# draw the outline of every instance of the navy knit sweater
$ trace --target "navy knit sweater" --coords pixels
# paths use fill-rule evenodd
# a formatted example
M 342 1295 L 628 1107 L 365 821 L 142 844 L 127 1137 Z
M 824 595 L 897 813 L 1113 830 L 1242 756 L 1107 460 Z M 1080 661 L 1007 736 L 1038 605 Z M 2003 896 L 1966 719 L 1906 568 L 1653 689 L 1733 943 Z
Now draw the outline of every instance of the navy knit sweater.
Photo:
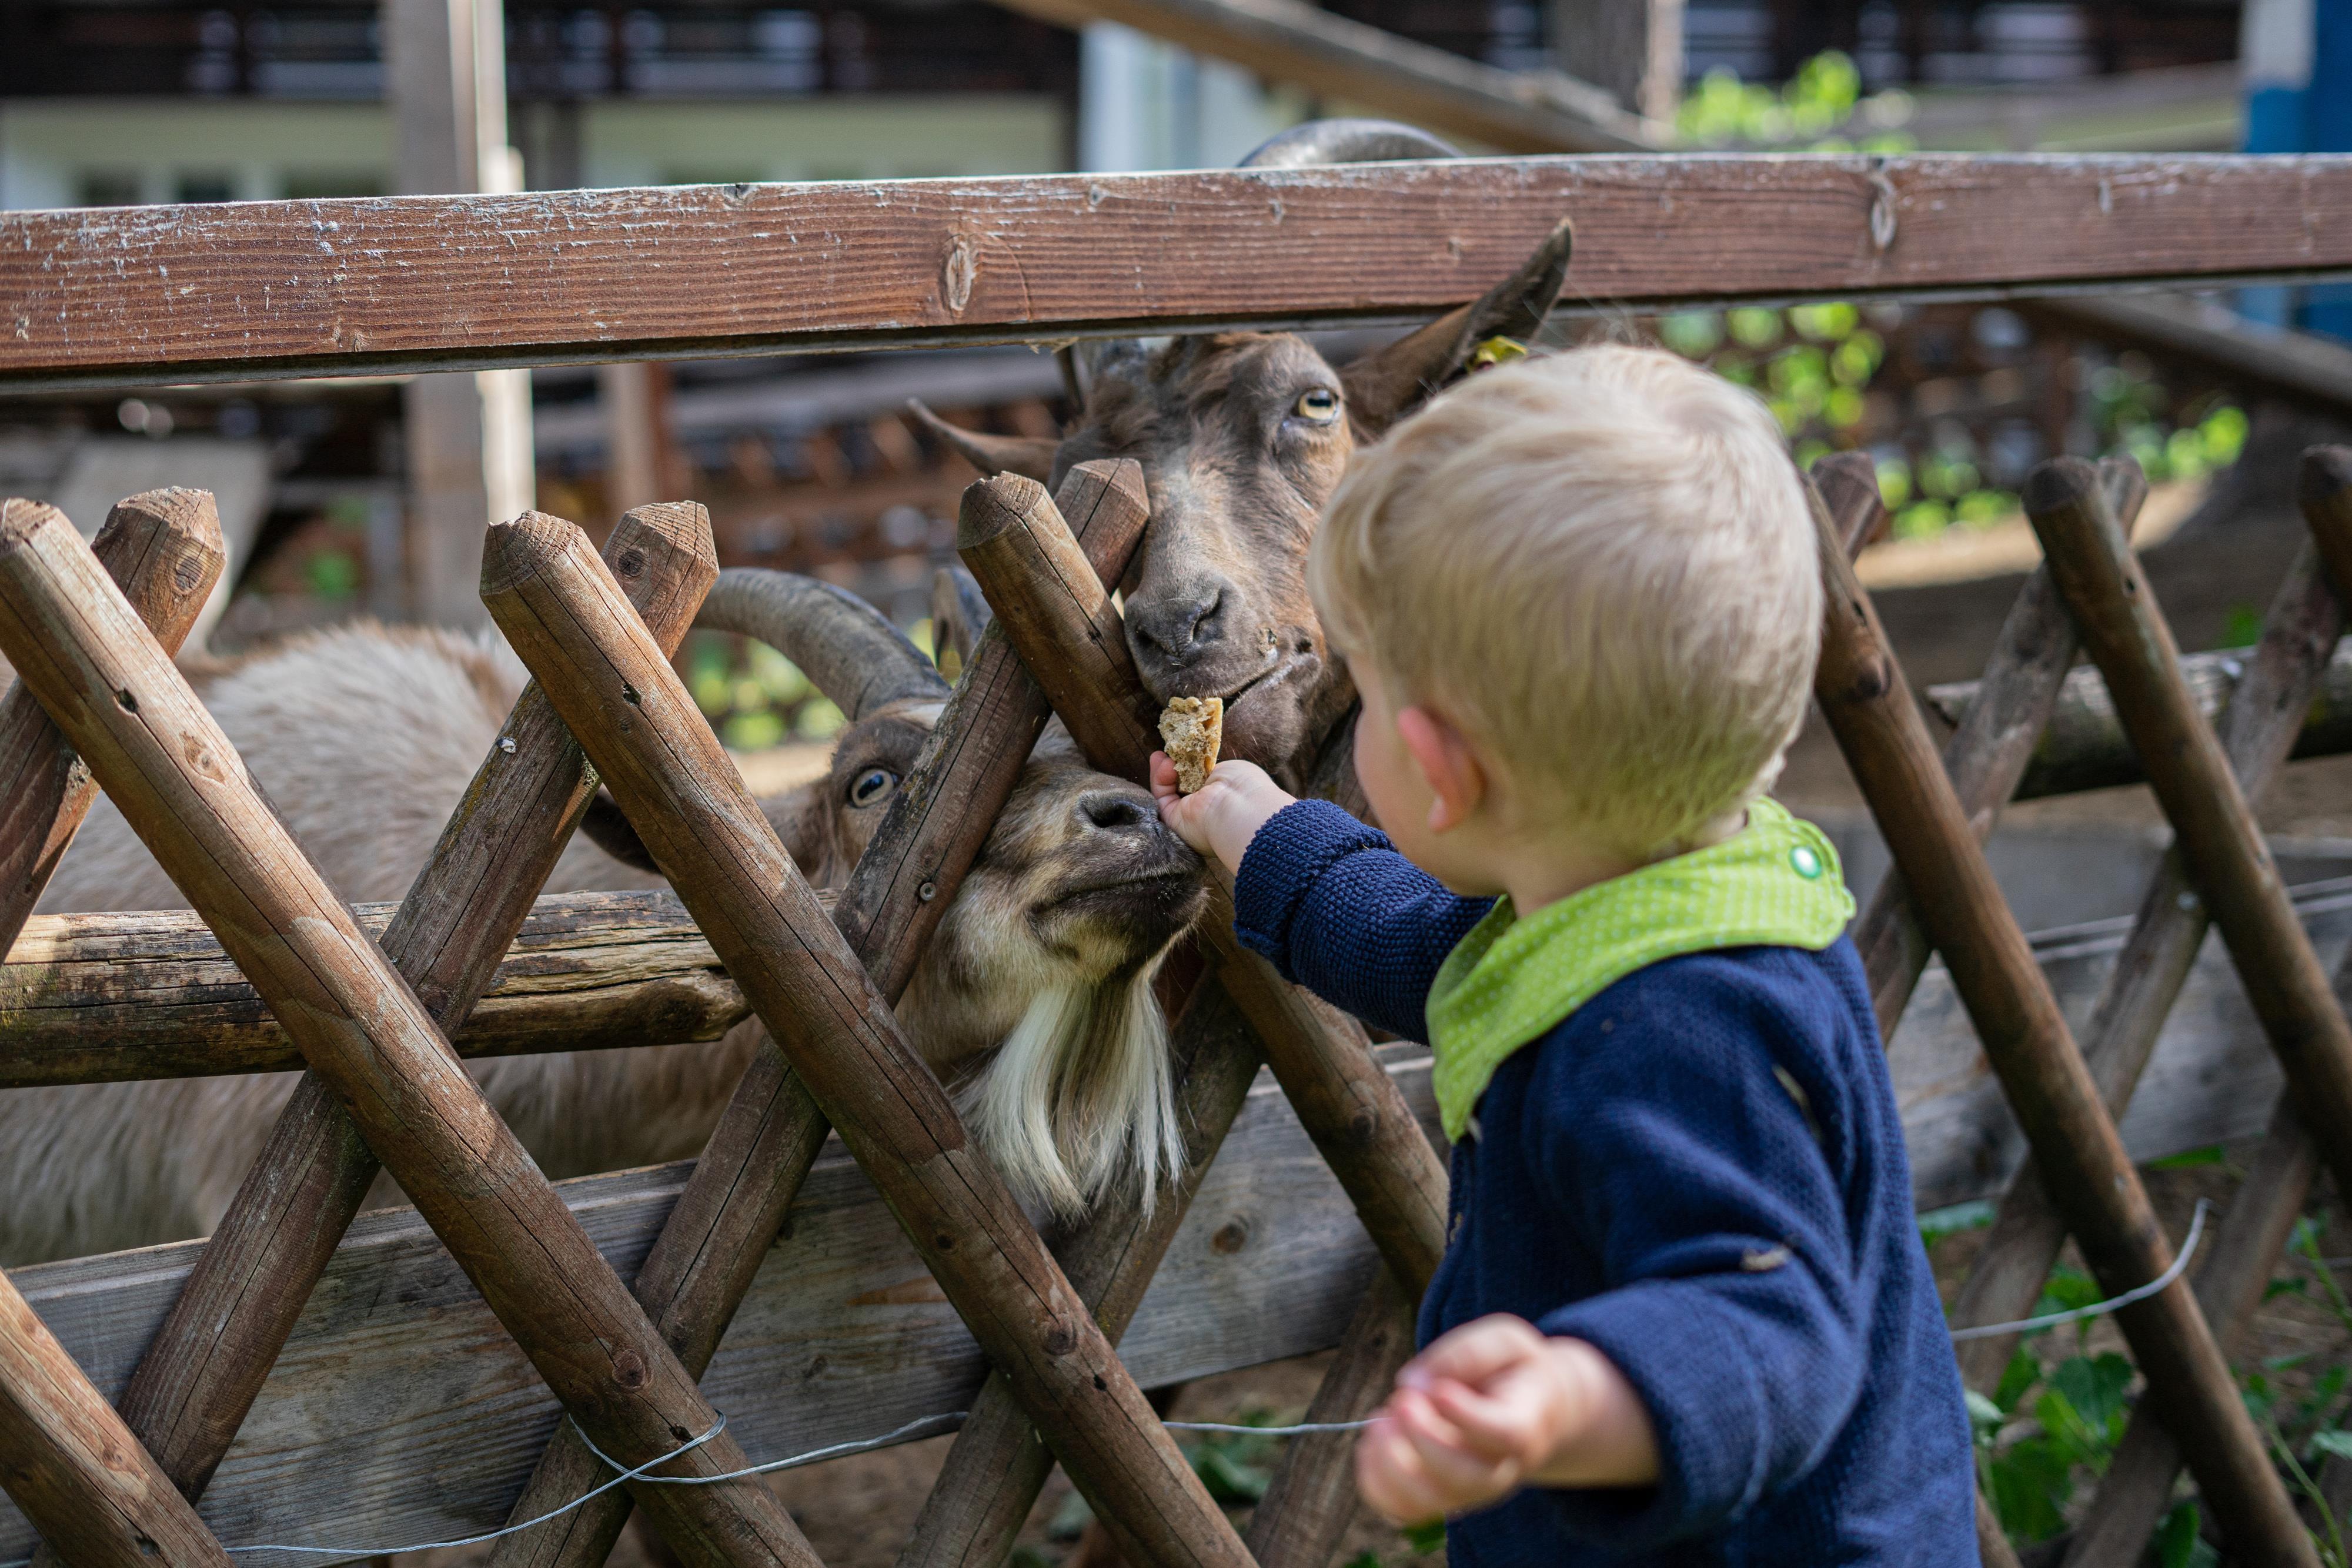
M 1955 1361 L 1916 1223 L 1902 1131 L 1857 956 L 1843 937 L 1822 953 L 1764 946 L 1672 957 L 1621 979 L 1500 1066 L 1453 1155 L 1450 1243 L 1420 1312 L 1421 1343 L 1487 1312 L 1508 1312 L 1600 1348 L 1639 1391 L 1656 1429 L 1662 1474 L 1654 1487 L 1626 1490 L 1528 1490 L 1448 1526 L 1454 1568 L 1547 1568 L 1606 1564 L 1942 1567 L 1977 1563 L 1969 1433 Z M 1425 998 L 1443 959 L 1489 905 L 1454 896 L 1337 806 L 1308 800 L 1285 809 L 1258 831 L 1239 871 L 1238 935 L 1288 976 L 1366 1020 L 1411 1039 L 1425 1036 Z

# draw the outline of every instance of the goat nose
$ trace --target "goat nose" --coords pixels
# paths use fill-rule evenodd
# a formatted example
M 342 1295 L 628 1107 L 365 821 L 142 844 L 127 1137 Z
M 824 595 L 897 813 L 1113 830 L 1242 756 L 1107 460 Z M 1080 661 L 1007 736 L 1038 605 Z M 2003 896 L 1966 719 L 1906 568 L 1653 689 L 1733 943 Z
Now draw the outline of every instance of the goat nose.
M 1141 802 L 1125 794 L 1107 792 L 1087 794 L 1079 803 L 1079 814 L 1086 824 L 1096 830 L 1113 832 L 1131 832 L 1148 829 L 1155 824 L 1156 820 L 1151 810 Z
M 1135 637 L 1165 662 L 1180 664 L 1187 661 L 1200 648 L 1216 641 L 1220 633 L 1225 589 L 1220 584 L 1192 594 L 1180 594 L 1130 608 L 1128 620 Z

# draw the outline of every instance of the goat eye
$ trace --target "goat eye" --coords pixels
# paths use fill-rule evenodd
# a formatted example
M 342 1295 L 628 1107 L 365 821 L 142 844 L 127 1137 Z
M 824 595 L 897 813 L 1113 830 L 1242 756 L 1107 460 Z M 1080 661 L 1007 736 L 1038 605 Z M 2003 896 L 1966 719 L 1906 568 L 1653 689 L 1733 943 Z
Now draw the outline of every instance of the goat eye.
M 1339 410 L 1339 394 L 1331 389 L 1318 387 L 1304 392 L 1297 400 L 1294 411 L 1297 415 L 1316 423 L 1328 423 L 1336 419 Z
M 864 808 L 872 806 L 887 798 L 899 783 L 898 775 L 886 768 L 873 768 L 859 774 L 851 784 L 848 793 L 849 802 L 856 807 Z

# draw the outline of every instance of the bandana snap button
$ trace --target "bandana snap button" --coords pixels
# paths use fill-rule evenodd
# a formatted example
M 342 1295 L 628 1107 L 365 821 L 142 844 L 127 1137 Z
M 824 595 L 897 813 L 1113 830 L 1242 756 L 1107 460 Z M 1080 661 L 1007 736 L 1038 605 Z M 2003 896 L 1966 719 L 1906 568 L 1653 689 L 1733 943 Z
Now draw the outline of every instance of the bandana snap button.
M 1799 876 L 1809 880 L 1818 879 L 1823 873 L 1823 865 L 1819 856 L 1808 847 L 1801 845 L 1790 851 L 1790 862 Z

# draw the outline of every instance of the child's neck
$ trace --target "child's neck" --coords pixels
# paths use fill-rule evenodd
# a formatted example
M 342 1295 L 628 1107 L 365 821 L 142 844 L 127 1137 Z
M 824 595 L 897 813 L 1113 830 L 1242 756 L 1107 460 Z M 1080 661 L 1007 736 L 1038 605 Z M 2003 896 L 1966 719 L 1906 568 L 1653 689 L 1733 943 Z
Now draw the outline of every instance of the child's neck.
M 1744 808 L 1713 821 L 1686 840 L 1644 859 L 1585 841 L 1556 841 L 1538 846 L 1522 846 L 1498 877 L 1517 917 L 1526 918 L 1547 906 L 1654 862 L 1719 843 L 1746 826 Z

